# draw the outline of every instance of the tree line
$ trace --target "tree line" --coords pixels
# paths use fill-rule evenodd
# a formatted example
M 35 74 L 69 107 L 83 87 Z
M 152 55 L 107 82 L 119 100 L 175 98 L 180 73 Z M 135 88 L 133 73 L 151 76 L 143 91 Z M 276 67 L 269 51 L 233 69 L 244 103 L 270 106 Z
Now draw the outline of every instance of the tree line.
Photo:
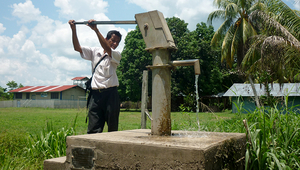
M 191 31 L 187 28 L 188 24 L 183 20 L 176 17 L 166 18 L 167 23 L 174 40 L 177 47 L 177 50 L 171 53 L 171 61 L 176 60 L 199 59 L 201 74 L 198 80 L 199 87 L 198 91 L 200 96 L 208 96 L 224 92 L 235 82 L 243 82 L 235 68 L 228 68 L 225 64 L 221 62 L 221 47 L 212 49 L 210 44 L 214 34 L 214 28 L 202 22 L 196 25 L 196 29 Z M 135 30 L 129 32 L 125 39 L 125 45 L 122 54 L 122 59 L 117 72 L 120 84 L 119 89 L 120 96 L 122 101 L 126 101 L 128 100 L 136 102 L 141 100 L 142 74 L 148 65 L 152 65 L 152 57 L 150 53 L 145 50 L 146 46 L 138 26 L 137 26 Z M 171 85 L 172 109 L 177 110 L 182 103 L 187 107 L 195 107 L 195 77 L 194 68 L 190 66 L 183 67 L 176 67 L 171 72 Z M 151 71 L 149 71 L 149 96 L 151 96 L 152 86 L 151 76 Z
M 218 48 L 222 42 L 221 56 L 221 60 L 225 62 L 230 68 L 233 64 L 237 64 L 238 71 L 244 76 L 244 81 L 248 80 L 252 84 L 251 82 L 259 83 L 264 85 L 266 90 L 267 101 L 271 101 L 270 89 L 273 83 L 278 83 L 282 85 L 284 83 L 296 83 L 300 81 L 299 73 L 300 63 L 299 57 L 300 49 L 300 44 L 299 40 L 300 36 L 300 24 L 299 11 L 292 9 L 281 0 L 215 0 L 214 3 L 218 9 L 210 14 L 208 18 L 208 23 L 210 23 L 215 19 L 221 19 L 224 21 L 216 31 L 211 41 L 211 45 Z M 256 96 L 256 102 L 259 107 L 259 103 Z
M 7 88 L 4 88 L 0 86 L 0 101 L 7 100 L 13 100 L 13 93 L 9 93 L 10 90 L 13 90 L 19 88 L 24 87 L 21 83 L 19 84 L 12 80 L 13 81 L 10 81 L 6 84 Z
M 275 83 L 295 83 L 300 81 L 299 70 L 300 62 L 299 57 L 300 49 L 299 34 L 300 24 L 299 11 L 290 9 L 282 0 L 214 0 L 214 4 L 218 9 L 210 14 L 207 21 L 208 25 L 202 22 L 196 26 L 195 31 L 189 31 L 184 20 L 174 17 L 166 19 L 168 25 L 178 50 L 171 54 L 171 60 L 200 59 L 201 74 L 198 81 L 200 98 L 226 91 L 233 83 L 244 82 L 263 84 L 266 88 L 267 97 L 270 97 L 270 84 Z M 120 92 L 122 101 L 128 100 L 135 101 L 139 101 L 141 96 L 142 72 L 147 65 L 151 65 L 152 61 L 151 55 L 145 51 L 145 45 L 141 34 L 138 27 L 134 31 L 129 32 L 125 40 L 125 45 L 122 55 L 121 65 L 118 71 L 118 75 L 120 79 Z M 195 106 L 195 99 L 194 95 L 195 89 L 194 75 L 192 67 L 179 67 L 172 71 L 172 103 L 176 104 L 176 100 L 183 97 L 185 105 Z M 223 22 L 219 28 L 215 32 L 211 24 L 216 19 L 221 19 Z M 151 97 L 151 79 L 149 82 L 149 94 Z

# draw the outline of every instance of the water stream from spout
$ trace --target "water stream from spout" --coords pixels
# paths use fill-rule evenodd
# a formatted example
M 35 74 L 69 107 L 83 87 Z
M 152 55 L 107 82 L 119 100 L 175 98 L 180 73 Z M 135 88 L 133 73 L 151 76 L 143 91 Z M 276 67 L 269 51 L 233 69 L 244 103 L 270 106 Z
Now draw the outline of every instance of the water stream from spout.
M 195 82 L 196 96 L 196 109 L 197 119 L 198 129 L 200 132 L 200 126 L 198 114 L 199 112 L 199 103 L 198 99 L 199 101 L 198 88 L 198 81 L 199 75 L 195 75 Z

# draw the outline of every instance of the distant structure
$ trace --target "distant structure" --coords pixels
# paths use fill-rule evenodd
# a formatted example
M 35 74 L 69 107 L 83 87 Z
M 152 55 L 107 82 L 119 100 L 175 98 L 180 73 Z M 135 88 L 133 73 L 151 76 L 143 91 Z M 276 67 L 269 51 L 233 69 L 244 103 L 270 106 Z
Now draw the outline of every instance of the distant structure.
M 73 81 L 73 85 L 59 85 L 37 86 L 26 86 L 16 89 L 8 91 L 14 94 L 13 100 L 9 101 L 0 101 L 0 107 L 33 107 L 56 108 L 82 108 L 86 107 L 86 99 L 85 82 L 89 79 L 86 77 L 76 77 L 72 79 Z
M 14 100 L 65 100 L 78 100 L 80 96 L 85 96 L 85 90 L 81 87 L 77 85 L 55 85 L 51 86 L 26 86 L 16 89 L 9 91 L 10 93 L 14 93 Z M 84 98 L 80 100 L 85 100 Z
M 238 112 L 238 108 L 235 106 L 240 106 L 242 103 L 243 107 L 242 113 L 249 113 L 253 112 L 256 108 L 256 104 L 254 98 L 254 94 L 252 88 L 250 84 L 246 84 L 234 83 L 227 91 L 227 92 L 222 96 L 231 97 L 232 103 L 232 110 L 233 114 Z M 281 101 L 283 101 L 284 98 L 288 98 L 288 107 L 293 107 L 293 111 L 299 112 L 300 107 L 300 83 L 284 83 L 282 87 L 277 83 L 272 84 L 274 85 L 269 85 L 271 90 L 270 92 L 271 96 L 275 97 Z M 259 97 L 264 96 L 266 96 L 265 89 L 264 85 L 256 84 L 254 84 L 257 94 Z M 280 102 L 276 107 L 281 108 L 285 107 L 284 102 Z
M 86 77 L 76 77 L 70 80 L 73 80 L 73 85 L 58 85 L 38 86 L 27 86 L 16 89 L 9 91 L 10 93 L 14 93 L 14 100 L 54 100 L 52 99 L 61 100 L 86 100 L 85 97 L 86 96 L 85 91 L 85 82 L 90 78 Z
M 87 77 L 76 77 L 72 79 L 73 81 L 73 85 L 77 85 L 83 88 L 84 90 L 85 88 L 85 82 L 89 80 L 89 78 Z

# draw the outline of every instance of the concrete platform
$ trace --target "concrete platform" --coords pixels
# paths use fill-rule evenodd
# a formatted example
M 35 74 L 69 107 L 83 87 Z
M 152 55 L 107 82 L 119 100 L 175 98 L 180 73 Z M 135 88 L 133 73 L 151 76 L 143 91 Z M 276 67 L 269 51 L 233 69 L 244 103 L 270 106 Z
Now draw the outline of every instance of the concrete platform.
M 66 157 L 58 157 L 60 158 L 56 158 L 45 160 L 44 163 L 44 170 L 63 170 L 67 169 L 65 162 L 66 161 Z
M 151 136 L 151 129 L 140 129 L 97 134 L 71 136 L 67 137 L 67 153 L 66 157 L 46 160 L 44 163 L 44 170 L 58 170 L 55 168 L 64 168 L 68 170 L 83 169 L 171 169 L 226 169 L 244 169 L 244 161 L 246 138 L 245 134 L 241 133 L 228 133 L 206 132 L 184 131 L 172 131 L 172 136 Z

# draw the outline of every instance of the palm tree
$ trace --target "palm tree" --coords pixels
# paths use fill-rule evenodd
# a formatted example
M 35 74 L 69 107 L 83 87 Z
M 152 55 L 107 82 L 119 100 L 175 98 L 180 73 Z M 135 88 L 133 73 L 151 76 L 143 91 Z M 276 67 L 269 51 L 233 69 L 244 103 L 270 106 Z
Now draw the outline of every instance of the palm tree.
M 273 0 L 268 3 L 264 11 L 257 10 L 251 13 L 248 20 L 259 33 L 259 35 L 252 36 L 247 43 L 249 46 L 246 54 L 242 63 L 243 70 L 251 77 L 251 75 L 256 75 L 259 83 L 264 84 L 266 90 L 268 105 L 271 98 L 269 84 L 273 85 L 273 82 L 277 82 L 282 85 L 285 82 L 299 82 L 300 61 L 299 57 L 300 53 L 300 44 L 299 40 L 300 24 L 300 19 L 298 13 L 290 8 L 280 0 Z
M 250 74 L 258 73 L 261 78 L 264 75 L 268 75 L 268 80 L 264 83 L 267 84 L 276 81 L 280 83 L 287 82 L 295 82 L 295 79 L 299 73 L 300 67 L 300 61 L 299 57 L 300 53 L 300 44 L 299 40 L 300 36 L 300 18 L 296 11 L 292 10 L 284 3 L 280 0 L 273 0 L 265 12 L 257 10 L 251 13 L 249 20 L 257 30 L 261 30 L 261 34 L 252 37 L 249 41 L 250 45 L 242 64 L 244 70 L 248 70 L 249 75 Z
M 212 39 L 211 44 L 213 47 L 219 45 L 223 39 L 222 45 L 221 60 L 226 62 L 229 67 L 232 67 L 233 63 L 236 62 L 239 69 L 245 54 L 244 49 L 244 45 L 248 38 L 254 35 L 257 35 L 257 32 L 249 21 L 249 16 L 251 12 L 257 9 L 263 9 L 265 4 L 258 0 L 214 0 L 214 4 L 216 5 L 219 10 L 217 10 L 211 13 L 208 18 L 208 23 L 211 24 L 213 19 L 223 19 L 224 21 L 215 33 Z

